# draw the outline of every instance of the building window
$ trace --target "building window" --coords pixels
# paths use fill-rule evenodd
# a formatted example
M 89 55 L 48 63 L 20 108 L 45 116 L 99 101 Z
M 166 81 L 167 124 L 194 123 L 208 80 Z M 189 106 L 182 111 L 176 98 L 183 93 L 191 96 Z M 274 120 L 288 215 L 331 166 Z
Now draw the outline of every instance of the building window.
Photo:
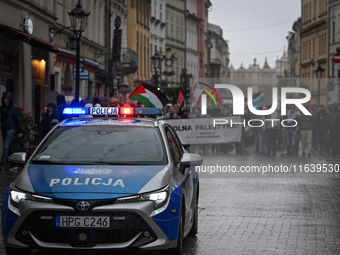
M 149 18 L 151 14 L 151 8 L 146 8 L 146 18 L 147 28 L 151 27 L 150 26 L 150 18 Z
M 163 9 L 162 8 L 162 4 L 160 4 L 160 20 L 162 23 L 162 15 Z
M 173 34 L 174 36 L 174 17 L 172 13 L 171 16 L 170 21 L 171 21 L 170 36 L 172 38 L 174 38 Z
M 332 43 L 335 43 L 335 22 L 332 22 Z
M 179 26 L 179 19 L 177 16 L 176 21 L 176 29 L 175 36 L 176 34 L 176 39 L 180 40 L 181 39 L 178 33 L 180 31 Z
M 140 19 L 141 23 L 145 24 L 145 23 L 143 19 L 144 17 L 145 19 L 145 16 L 143 12 L 143 7 L 144 5 L 142 1 L 141 0 L 140 7 Z
M 169 32 L 169 15 L 167 11 L 166 14 L 166 36 L 168 37 L 170 33 Z
M 181 25 L 180 36 L 180 40 L 183 41 L 184 41 L 183 37 L 184 39 L 184 22 L 182 18 L 181 20 Z
M 138 53 L 139 45 L 139 39 L 138 30 L 136 33 L 136 49 Z M 139 75 L 140 68 L 137 68 L 137 75 Z M 139 65 L 139 60 L 138 63 Z
M 146 50 L 146 39 L 144 35 L 144 53 L 143 51 L 144 55 L 143 57 L 144 59 L 144 77 L 146 77 L 146 57 L 147 59 Z
M 138 24 L 139 21 L 139 1 L 136 1 L 136 20 Z
M 138 56 L 139 58 L 139 63 L 140 73 L 140 77 L 144 76 L 143 75 L 143 38 L 141 34 L 140 35 L 140 44 Z

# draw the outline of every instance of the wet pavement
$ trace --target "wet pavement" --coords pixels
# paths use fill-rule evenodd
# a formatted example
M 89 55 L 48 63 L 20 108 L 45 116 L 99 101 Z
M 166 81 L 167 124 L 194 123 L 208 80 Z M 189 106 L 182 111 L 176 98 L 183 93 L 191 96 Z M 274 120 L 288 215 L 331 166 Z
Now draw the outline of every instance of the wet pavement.
M 214 154 L 204 155 L 204 166 L 228 165 L 235 166 L 238 170 L 243 166 L 279 166 L 296 167 L 297 171 L 270 173 L 239 173 L 201 173 L 200 184 L 199 217 L 199 232 L 196 238 L 187 238 L 185 244 L 185 254 L 191 255 L 198 254 L 210 255 L 223 254 L 340 254 L 340 174 L 335 172 L 311 172 L 312 167 L 324 164 L 329 169 L 340 163 L 340 159 L 334 160 L 324 153 L 313 151 L 312 157 L 308 158 L 300 156 L 287 156 L 279 154 L 275 156 L 260 155 L 252 149 L 241 155 L 236 155 L 232 152 L 225 154 Z M 17 175 L 19 170 L 10 171 L 5 169 L 0 174 L 0 193 L 3 194 L 9 184 Z M 60 254 L 60 252 L 46 251 L 35 251 L 34 254 Z M 105 252 L 94 253 L 88 252 L 81 252 L 78 254 L 110 254 Z M 118 252 L 113 254 L 138 254 L 130 251 L 128 252 Z M 2 243 L 1 245 L 0 254 L 5 254 Z M 156 253 L 137 253 L 141 254 L 158 254 Z M 71 250 L 68 254 L 75 254 Z

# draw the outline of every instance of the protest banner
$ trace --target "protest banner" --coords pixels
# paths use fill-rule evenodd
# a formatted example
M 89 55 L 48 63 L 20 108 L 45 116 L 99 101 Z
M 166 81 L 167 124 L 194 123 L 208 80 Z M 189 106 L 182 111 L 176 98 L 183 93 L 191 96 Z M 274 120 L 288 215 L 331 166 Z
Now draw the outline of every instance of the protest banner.
M 237 142 L 241 142 L 242 128 L 242 124 L 236 125 L 233 123 L 241 123 L 241 116 L 236 116 L 234 117 L 205 118 L 176 119 L 164 119 L 167 123 L 171 125 L 177 133 L 183 145 L 196 144 L 219 144 Z M 229 121 L 225 124 L 214 125 L 214 119 L 223 119 Z M 230 124 L 232 120 L 233 125 Z

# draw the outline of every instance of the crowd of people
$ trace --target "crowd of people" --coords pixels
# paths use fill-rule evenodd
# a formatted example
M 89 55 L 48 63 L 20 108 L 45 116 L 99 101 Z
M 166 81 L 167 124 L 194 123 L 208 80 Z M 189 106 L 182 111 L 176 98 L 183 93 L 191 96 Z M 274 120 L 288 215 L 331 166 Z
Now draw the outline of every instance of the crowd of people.
M 246 106 L 245 113 L 242 117 L 242 122 L 248 123 L 252 119 L 252 127 L 246 126 L 242 128 L 242 137 L 241 142 L 226 144 L 211 144 L 212 152 L 228 152 L 234 148 L 237 154 L 242 154 L 243 150 L 248 150 L 250 146 L 254 146 L 259 154 L 276 155 L 277 151 L 282 150 L 283 155 L 300 155 L 310 157 L 312 152 L 312 148 L 330 154 L 334 159 L 340 155 L 340 112 L 339 105 L 333 105 L 333 107 L 328 107 L 306 104 L 305 107 L 314 106 L 308 110 L 313 115 L 309 116 L 301 113 L 300 109 L 292 105 L 288 107 L 285 116 L 281 115 L 280 108 L 268 116 L 257 116 L 252 114 Z M 0 108 L 1 120 L 1 131 L 4 144 L 4 148 L 0 163 L 0 171 L 5 163 L 7 157 L 13 153 L 11 143 L 16 129 L 19 129 L 18 137 L 22 137 L 22 125 L 17 105 L 13 105 L 13 96 L 9 93 L 4 93 L 2 99 L 2 104 Z M 209 108 L 206 115 L 202 116 L 200 107 L 192 107 L 191 112 L 186 108 L 182 108 L 178 103 L 166 109 L 165 107 L 164 119 L 181 119 L 211 117 L 228 117 L 233 116 L 232 108 L 225 106 L 221 108 L 217 105 Z M 51 102 L 42 109 L 39 126 L 39 140 L 42 140 L 51 129 L 57 124 L 67 118 L 63 113 L 64 108 L 67 106 L 64 95 L 58 95 L 56 99 L 57 105 Z M 105 100 L 94 97 L 91 101 L 82 100 L 78 103 L 82 107 L 118 107 L 122 105 L 114 96 Z M 203 153 L 207 152 L 207 145 L 194 145 L 194 152 Z M 271 106 L 257 108 L 260 110 L 269 109 Z M 144 107 L 141 103 L 130 106 Z M 70 105 L 76 105 L 74 99 Z M 280 120 L 278 121 L 266 121 L 270 119 Z M 285 126 L 280 122 L 285 119 Z
M 314 106 L 310 109 L 311 116 L 301 113 L 300 109 L 294 106 L 290 106 L 287 110 L 286 116 L 281 116 L 279 109 L 274 114 L 274 116 L 267 118 L 284 120 L 285 119 L 293 121 L 286 121 L 284 128 L 278 121 L 276 126 L 272 127 L 271 122 L 267 122 L 267 126 L 263 128 L 263 141 L 256 141 L 257 148 L 259 153 L 265 153 L 269 155 L 275 155 L 278 148 L 282 150 L 284 155 L 300 155 L 310 157 L 313 148 L 316 150 L 323 151 L 331 154 L 333 158 L 337 157 L 340 152 L 340 132 L 338 132 L 340 125 L 340 121 L 339 106 L 336 105 L 331 108 L 329 107 L 325 108 L 323 104 L 319 106 Z
M 283 155 L 298 155 L 310 157 L 313 149 L 329 153 L 335 159 L 340 153 L 340 112 L 339 105 L 335 105 L 331 107 L 318 106 L 310 104 L 305 104 L 305 107 L 311 112 L 311 116 L 301 113 L 300 109 L 292 105 L 287 107 L 285 116 L 281 116 L 280 108 L 270 115 L 266 116 L 257 116 L 252 114 L 246 106 L 245 113 L 242 117 L 242 121 L 246 123 L 243 129 L 242 139 L 241 143 L 226 144 L 218 145 L 212 145 L 212 152 L 227 152 L 234 148 L 237 154 L 242 154 L 243 150 L 248 150 L 250 146 L 254 146 L 259 154 L 265 154 L 275 156 L 280 149 Z M 192 107 L 191 113 L 186 109 L 182 110 L 178 104 L 170 107 L 168 113 L 165 114 L 164 118 L 172 119 L 187 118 L 195 118 L 202 117 L 200 107 Z M 216 105 L 207 109 L 207 114 L 203 117 L 224 117 L 233 116 L 231 108 L 227 106 L 221 107 Z M 206 146 L 195 146 L 195 152 L 205 153 Z M 258 107 L 258 110 L 263 110 L 271 108 L 271 105 L 264 107 Z M 254 120 L 251 125 L 259 127 L 248 127 L 248 120 Z M 274 119 L 279 121 L 267 121 L 270 119 Z M 282 120 L 286 120 L 283 127 Z M 261 122 L 264 123 L 261 127 Z

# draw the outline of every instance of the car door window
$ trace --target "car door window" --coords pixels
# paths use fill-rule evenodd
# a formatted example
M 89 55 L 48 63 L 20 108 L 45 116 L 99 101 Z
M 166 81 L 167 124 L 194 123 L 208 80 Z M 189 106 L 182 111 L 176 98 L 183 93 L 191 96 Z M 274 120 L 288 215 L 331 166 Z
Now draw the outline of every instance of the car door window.
M 169 127 L 170 131 L 172 134 L 175 140 L 175 143 L 177 148 L 180 153 L 180 158 L 184 152 L 182 146 L 182 145 L 179 138 L 177 134 L 173 129 L 172 127 Z
M 173 162 L 176 167 L 179 165 L 180 161 L 181 154 L 176 145 L 176 142 L 174 137 L 169 128 L 167 127 L 165 130 L 167 139 L 167 143 L 168 143 Z

